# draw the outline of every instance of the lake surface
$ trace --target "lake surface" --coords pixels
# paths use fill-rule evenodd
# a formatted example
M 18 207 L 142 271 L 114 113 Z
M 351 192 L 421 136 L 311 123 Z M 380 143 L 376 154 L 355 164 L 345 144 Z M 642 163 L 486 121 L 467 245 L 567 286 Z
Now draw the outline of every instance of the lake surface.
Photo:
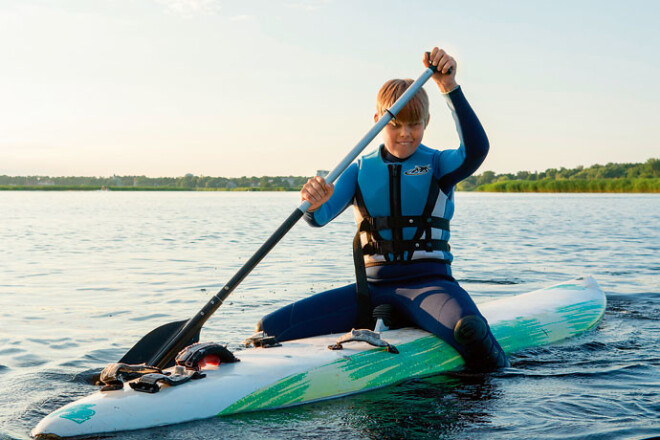
M 480 302 L 491 298 L 522 293 L 591 273 L 608 295 L 606 317 L 595 331 L 561 344 L 528 350 L 511 356 L 512 368 L 477 379 L 437 376 L 351 397 L 290 409 L 206 420 L 181 425 L 113 435 L 113 439 L 263 438 L 274 439 L 512 439 L 611 438 L 642 439 L 660 435 L 660 195 L 504 194 L 457 193 L 457 211 L 451 228 L 455 278 Z M 96 390 L 88 378 L 116 360 L 147 332 L 165 322 L 189 318 L 226 282 L 299 203 L 297 193 L 250 193 L 0 192 L 0 439 L 24 439 L 39 419 L 62 405 Z M 354 226 L 350 210 L 321 230 L 299 223 L 228 299 L 202 331 L 202 340 L 224 341 L 234 348 L 250 333 L 259 317 L 292 301 L 353 281 L 351 249 Z

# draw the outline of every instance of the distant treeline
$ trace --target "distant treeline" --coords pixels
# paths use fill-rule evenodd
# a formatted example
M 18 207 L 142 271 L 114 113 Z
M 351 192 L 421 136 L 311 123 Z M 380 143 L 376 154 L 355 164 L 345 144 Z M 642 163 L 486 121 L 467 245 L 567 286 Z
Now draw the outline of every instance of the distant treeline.
M 143 176 L 82 177 L 81 176 L 67 177 L 33 176 L 0 176 L 0 190 L 97 190 L 101 189 L 146 191 L 151 190 L 201 190 L 248 191 L 298 191 L 308 178 L 299 176 L 253 177 L 226 178 L 222 177 L 197 176 L 190 174 L 180 177 L 160 177 L 154 178 Z
M 100 190 L 133 192 L 142 191 L 258 191 L 297 191 L 300 189 L 279 187 L 266 188 L 256 187 L 214 188 L 189 188 L 167 187 L 126 187 L 90 185 L 58 185 L 36 186 L 32 185 L 28 186 L 22 185 L 0 185 L 0 191 L 98 191 Z
M 610 179 L 581 180 L 557 179 L 554 180 L 548 179 L 533 181 L 515 180 L 503 181 L 480 186 L 475 190 L 489 192 L 566 192 L 631 193 L 660 193 L 660 178 L 636 178 L 632 179 L 624 178 L 614 178 Z
M 557 169 L 551 168 L 541 172 L 520 171 L 514 174 L 510 173 L 498 174 L 489 170 L 468 178 L 458 184 L 458 190 L 472 191 L 523 192 L 660 192 L 660 159 L 652 158 L 643 163 L 633 163 L 596 165 L 586 168 L 581 166 L 571 169 L 563 168 Z M 102 189 L 131 191 L 299 191 L 308 177 L 294 176 L 274 176 L 228 178 L 222 177 L 196 176 L 191 173 L 181 177 L 162 177 L 154 178 L 142 176 L 82 177 L 19 176 L 0 176 L 0 190 L 98 190 Z M 326 171 L 319 170 L 320 175 L 325 175 Z
M 581 166 L 572 169 L 562 168 L 551 168 L 541 172 L 520 171 L 515 174 L 509 173 L 499 174 L 489 171 L 468 178 L 458 184 L 458 189 L 469 191 L 514 192 L 660 192 L 660 159 L 652 158 L 643 163 L 632 163 L 596 165 L 586 168 Z

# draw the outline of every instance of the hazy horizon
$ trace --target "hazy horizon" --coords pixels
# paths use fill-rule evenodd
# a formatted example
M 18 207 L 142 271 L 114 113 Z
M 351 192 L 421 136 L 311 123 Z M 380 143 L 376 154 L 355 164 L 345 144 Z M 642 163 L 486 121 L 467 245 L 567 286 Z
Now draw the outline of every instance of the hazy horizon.
M 180 175 L 162 175 L 134 174 L 118 174 L 102 175 L 88 174 L 66 175 L 30 174 L 16 175 L 0 174 L 9 177 L 47 177 L 51 178 L 68 177 L 90 177 L 107 178 L 115 176 L 118 177 L 135 177 L 158 178 L 173 178 L 184 177 L 190 175 L 197 177 L 239 178 L 244 177 L 305 177 L 317 174 L 320 171 L 329 172 L 329 170 L 317 170 L 311 174 L 283 174 L 261 175 L 245 175 L 235 176 L 195 174 L 193 173 L 184 173 Z M 539 170 L 517 170 L 513 171 L 499 172 L 481 167 L 473 175 L 479 175 L 485 172 L 494 172 L 497 174 L 515 174 L 518 172 L 524 172 L 537 173 L 544 172 L 550 169 L 554 168 L 558 170 L 563 167 L 550 167 Z M 638 162 L 627 162 L 630 163 L 643 164 L 649 159 Z M 563 168 L 573 169 L 580 168 L 581 164 L 571 168 L 565 167 Z M 593 164 L 592 165 L 607 165 L 607 163 Z M 586 165 L 581 167 L 588 168 Z M 651 159 L 658 159 L 656 158 L 648 158 Z

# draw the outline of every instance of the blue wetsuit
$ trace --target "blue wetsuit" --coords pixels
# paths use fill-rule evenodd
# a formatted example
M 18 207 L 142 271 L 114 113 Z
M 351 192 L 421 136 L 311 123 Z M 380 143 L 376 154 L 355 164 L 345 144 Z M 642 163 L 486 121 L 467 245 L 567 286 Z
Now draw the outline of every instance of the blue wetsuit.
M 374 307 L 383 304 L 393 304 L 402 325 L 415 325 L 438 336 L 449 343 L 463 355 L 469 366 L 479 369 L 489 369 L 505 365 L 506 358 L 472 299 L 452 277 L 450 265 L 452 258 L 448 248 L 441 253 L 442 258 L 424 258 L 408 261 L 387 258 L 388 262 L 367 264 L 366 270 L 371 303 Z M 281 341 L 304 338 L 323 334 L 347 332 L 356 324 L 358 310 L 355 284 L 317 294 L 284 307 L 264 317 L 258 327 Z M 456 184 L 476 171 L 487 155 L 489 144 L 484 130 L 459 87 L 445 96 L 454 117 L 461 143 L 458 149 L 439 151 L 420 145 L 417 150 L 431 161 L 430 168 L 444 198 L 438 215 L 448 220 L 452 217 L 454 209 L 453 193 Z M 350 166 L 338 179 L 332 197 L 313 213 L 306 213 L 305 218 L 310 225 L 318 227 L 325 225 L 340 214 L 359 197 L 359 175 L 363 164 L 359 161 Z M 385 164 L 404 163 L 410 158 L 398 159 L 381 146 L 378 153 Z M 442 242 L 449 241 L 449 229 L 442 231 Z M 484 368 L 479 367 L 485 355 L 490 357 Z M 476 328 L 472 325 L 460 327 L 463 322 L 477 323 Z M 362 157 L 362 161 L 373 155 Z

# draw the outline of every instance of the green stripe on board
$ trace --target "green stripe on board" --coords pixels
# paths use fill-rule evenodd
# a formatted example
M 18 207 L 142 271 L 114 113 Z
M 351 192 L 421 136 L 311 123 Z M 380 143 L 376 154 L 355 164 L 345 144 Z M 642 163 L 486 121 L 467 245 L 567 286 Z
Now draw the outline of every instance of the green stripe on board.
M 400 354 L 391 354 L 380 348 L 357 353 L 307 371 L 289 376 L 244 397 L 220 412 L 220 416 L 241 412 L 280 408 L 378 388 L 400 382 L 410 378 L 428 376 L 455 369 L 464 364 L 461 356 L 449 345 L 435 336 L 425 336 L 409 343 L 397 345 Z M 602 318 L 604 311 L 604 302 L 589 301 L 559 308 L 545 316 L 534 318 L 521 317 L 511 320 L 499 322 L 492 326 L 493 333 L 507 353 L 563 340 L 593 328 Z
M 397 346 L 399 354 L 389 353 L 383 349 L 375 349 L 362 352 L 332 362 L 305 372 L 287 377 L 272 385 L 257 391 L 234 403 L 218 415 L 224 415 L 240 412 L 288 406 L 381 387 L 413 377 L 427 375 L 456 368 L 463 363 L 459 354 L 450 346 L 434 336 L 425 336 L 415 341 Z

